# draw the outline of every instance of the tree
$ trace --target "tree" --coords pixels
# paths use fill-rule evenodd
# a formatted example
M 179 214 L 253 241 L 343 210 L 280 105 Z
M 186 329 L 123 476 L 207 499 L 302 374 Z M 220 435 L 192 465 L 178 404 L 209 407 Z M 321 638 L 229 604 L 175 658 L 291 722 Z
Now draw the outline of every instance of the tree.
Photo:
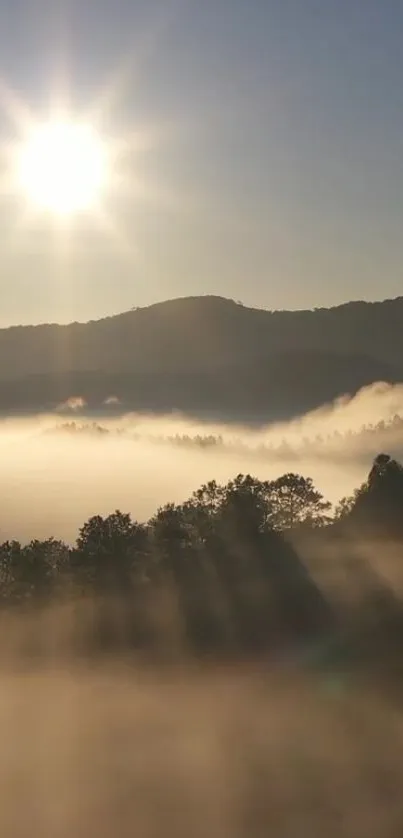
M 214 644 L 231 635 L 239 643 L 256 644 L 266 636 L 263 628 L 270 613 L 268 592 L 267 543 L 266 537 L 271 531 L 268 521 L 270 511 L 267 498 L 267 484 L 249 475 L 240 474 L 226 484 L 220 485 L 213 481 L 203 485 L 182 506 L 168 505 L 160 510 L 150 523 L 154 541 L 158 548 L 162 567 L 167 568 L 177 588 L 180 606 L 191 642 L 199 648 Z
M 105 518 L 98 515 L 89 519 L 80 530 L 77 546 L 72 556 L 74 576 L 81 592 L 95 598 L 95 602 L 86 603 L 92 607 L 95 603 L 95 613 L 91 617 L 92 631 L 85 640 L 97 650 L 115 650 L 116 646 L 123 647 L 138 645 L 145 632 L 144 617 L 141 602 L 147 582 L 146 576 L 147 564 L 147 530 L 145 526 L 132 520 L 130 515 L 117 510 Z
M 44 541 L 34 540 L 22 549 L 20 582 L 26 589 L 26 593 L 37 600 L 42 601 L 56 591 L 56 586 L 69 562 L 70 550 L 64 543 L 53 538 L 49 538 Z
M 367 479 L 354 494 L 347 520 L 356 525 L 372 531 L 386 532 L 390 535 L 400 533 L 403 528 L 403 466 L 387 454 L 381 453 L 375 458 Z
M 207 538 L 220 530 L 221 536 L 226 529 L 226 536 L 233 540 L 243 532 L 246 537 L 262 532 L 269 526 L 270 508 L 267 493 L 268 483 L 257 479 L 249 475 L 238 474 L 235 478 L 224 485 L 220 485 L 213 481 L 201 486 L 184 506 L 190 523 L 196 528 L 198 537 L 205 543 Z
M 11 603 L 19 600 L 23 594 L 20 582 L 20 576 L 22 549 L 21 545 L 17 540 L 7 541 L 0 545 L 0 580 L 1 598 L 4 603 Z
M 84 582 L 93 586 L 100 591 L 112 593 L 117 592 L 123 593 L 130 588 L 135 575 L 139 576 L 144 570 L 144 562 L 146 550 L 147 532 L 145 526 L 131 520 L 131 515 L 116 511 L 105 518 L 98 515 L 89 519 L 80 530 L 74 557 L 76 569 Z
M 64 543 L 52 538 L 43 541 L 35 540 L 24 546 L 15 541 L 3 543 L 0 548 L 0 569 L 1 589 L 3 594 L 9 601 L 20 602 L 43 602 L 55 592 L 57 585 L 61 578 L 64 568 L 68 565 L 70 552 L 68 547 Z
M 205 651 L 217 645 L 220 629 L 214 598 L 214 588 L 215 582 L 211 574 L 211 526 L 216 512 L 213 500 L 204 503 L 210 493 L 214 497 L 213 482 L 204 495 L 204 487 L 187 502 L 181 505 L 169 504 L 159 509 L 149 522 L 150 536 L 155 558 L 156 577 L 165 589 L 171 593 L 176 603 L 176 611 L 183 629 L 186 641 L 195 651 Z
M 303 524 L 314 527 L 323 526 L 330 521 L 329 513 L 331 505 L 315 487 L 311 478 L 307 478 L 293 473 L 288 473 L 267 484 L 268 500 L 271 511 L 270 522 L 274 529 L 282 531 L 292 529 Z
M 401 494 L 403 490 L 403 466 L 387 454 L 381 453 L 375 458 L 368 477 L 368 488 L 379 491 L 381 487 L 390 494 Z
M 362 484 L 364 485 L 354 490 L 352 495 L 341 498 L 335 509 L 335 516 L 334 514 L 335 521 L 344 521 L 348 519 L 357 503 L 361 495 L 365 492 L 366 488 L 366 484 Z
M 271 528 L 272 504 L 269 492 L 270 484 L 266 481 L 260 481 L 250 475 L 239 474 L 234 480 L 229 481 L 225 488 L 221 506 L 221 515 L 232 520 L 232 524 L 236 533 L 254 536 Z

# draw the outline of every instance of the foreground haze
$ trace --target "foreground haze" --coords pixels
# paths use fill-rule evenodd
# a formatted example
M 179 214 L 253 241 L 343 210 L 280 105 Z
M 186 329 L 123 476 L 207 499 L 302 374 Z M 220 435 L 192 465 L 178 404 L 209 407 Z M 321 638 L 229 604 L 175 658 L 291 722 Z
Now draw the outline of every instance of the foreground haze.
M 77 835 L 98 838 L 149 836 L 156 838 L 247 838 L 264 838 L 273 832 L 279 838 L 326 835 L 330 838 L 393 838 L 401 835 L 402 717 L 378 695 L 355 689 L 339 692 L 320 679 L 234 670 L 158 677 L 120 666 L 111 670 L 53 669 L 3 674 L 0 713 L 1 752 L 0 761 L 1 802 L 0 825 L 2 836 L 66 838 Z

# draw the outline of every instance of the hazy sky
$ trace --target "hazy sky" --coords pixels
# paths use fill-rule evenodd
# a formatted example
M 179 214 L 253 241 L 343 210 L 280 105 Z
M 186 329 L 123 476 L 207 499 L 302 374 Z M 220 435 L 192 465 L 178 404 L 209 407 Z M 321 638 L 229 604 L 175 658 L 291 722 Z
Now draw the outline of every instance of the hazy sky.
M 268 308 L 296 308 L 329 305 L 353 298 L 378 299 L 402 294 L 403 236 L 403 3 L 398 0 L 159 0 L 0 0 L 0 70 L 4 84 L 14 89 L 42 119 L 46 114 L 50 96 L 68 78 L 72 110 L 79 115 L 98 104 L 99 129 L 106 136 L 127 136 L 128 149 L 120 164 L 120 179 L 139 178 L 140 188 L 118 190 L 104 202 L 113 235 L 91 218 L 76 224 L 67 242 L 48 221 L 24 222 L 19 200 L 1 196 L 1 297 L 0 324 L 93 318 L 162 299 L 189 294 L 216 293 Z M 3 108 L 0 125 L 3 141 L 12 142 L 19 135 Z M 129 138 L 135 136 L 137 146 L 130 151 Z

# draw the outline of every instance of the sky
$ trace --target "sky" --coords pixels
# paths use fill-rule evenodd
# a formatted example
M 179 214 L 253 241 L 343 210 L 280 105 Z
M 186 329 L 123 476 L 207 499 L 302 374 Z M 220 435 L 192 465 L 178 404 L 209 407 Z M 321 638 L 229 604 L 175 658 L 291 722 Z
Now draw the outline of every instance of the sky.
M 0 0 L 0 91 L 13 90 L 40 122 L 47 118 L 51 102 L 68 97 L 72 118 L 90 114 L 105 141 L 122 140 L 114 190 L 104 196 L 104 222 L 90 215 L 73 219 L 68 234 L 49 217 L 26 218 L 20 198 L 0 190 L 1 325 L 94 319 L 177 296 L 214 293 L 267 309 L 328 307 L 351 299 L 381 299 L 403 294 L 403 50 L 403 2 L 391 0 L 155 0 Z M 6 95 L 0 94 L 0 144 L 19 142 L 19 128 L 11 118 Z

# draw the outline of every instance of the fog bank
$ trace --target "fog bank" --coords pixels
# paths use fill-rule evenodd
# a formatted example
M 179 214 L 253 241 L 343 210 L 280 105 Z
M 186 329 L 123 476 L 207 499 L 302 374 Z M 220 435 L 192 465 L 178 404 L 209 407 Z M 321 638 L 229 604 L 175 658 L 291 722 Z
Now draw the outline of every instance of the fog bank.
M 0 456 L 2 465 L 0 539 L 17 538 L 22 541 L 53 536 L 74 542 L 80 525 L 92 514 L 106 515 L 117 508 L 130 512 L 137 520 L 146 520 L 162 503 L 185 500 L 200 484 L 212 478 L 225 481 L 241 472 L 268 479 L 292 470 L 312 478 L 325 497 L 334 502 L 351 491 L 365 479 L 374 456 L 382 449 L 399 458 L 403 452 L 403 386 L 377 384 L 363 390 L 353 399 L 344 398 L 291 422 L 267 426 L 253 431 L 243 427 L 196 422 L 180 415 L 158 417 L 128 414 L 94 423 L 85 414 L 85 407 L 78 396 L 72 396 L 70 413 L 49 415 L 34 420 L 9 418 L 0 422 Z

